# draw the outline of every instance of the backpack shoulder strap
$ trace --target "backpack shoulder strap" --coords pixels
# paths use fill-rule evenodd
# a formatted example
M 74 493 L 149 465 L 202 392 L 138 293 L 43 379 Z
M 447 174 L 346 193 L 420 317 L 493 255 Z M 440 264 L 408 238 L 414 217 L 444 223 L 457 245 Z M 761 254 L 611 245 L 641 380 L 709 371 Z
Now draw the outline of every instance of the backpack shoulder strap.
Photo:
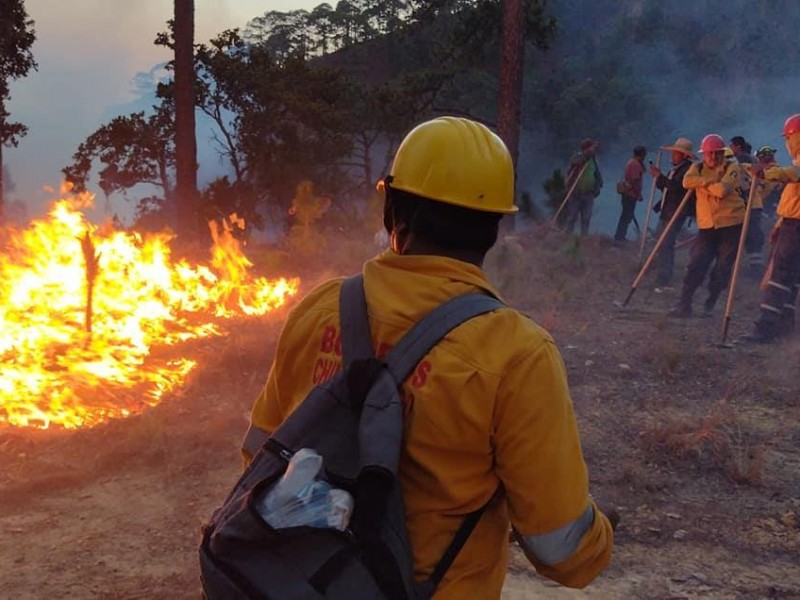
M 340 322 L 343 358 L 343 365 L 348 365 L 354 361 L 370 358 L 374 356 L 368 318 L 368 309 L 365 295 L 363 274 L 358 274 L 347 278 L 343 281 L 340 291 Z
M 414 325 L 411 329 L 387 355 L 384 361 L 397 383 L 401 384 L 425 355 L 443 338 L 452 330 L 461 324 L 479 315 L 496 310 L 505 306 L 500 300 L 485 293 L 474 292 L 466 294 L 449 300 L 436 308 Z

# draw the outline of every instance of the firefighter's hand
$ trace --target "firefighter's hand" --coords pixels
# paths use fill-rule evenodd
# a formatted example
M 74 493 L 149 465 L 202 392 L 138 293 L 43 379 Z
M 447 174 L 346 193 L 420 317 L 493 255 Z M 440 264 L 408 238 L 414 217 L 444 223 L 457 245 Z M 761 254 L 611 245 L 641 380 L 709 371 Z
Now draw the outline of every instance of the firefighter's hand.
M 762 163 L 755 163 L 750 165 L 750 175 L 754 178 L 764 178 L 764 171 L 766 166 Z
M 707 186 L 708 193 L 712 195 L 720 198 L 725 195 L 725 189 L 722 183 L 716 182 Z
M 657 178 L 661 173 L 659 169 L 659 168 L 654 165 L 650 164 L 649 169 L 650 174 L 653 178 Z

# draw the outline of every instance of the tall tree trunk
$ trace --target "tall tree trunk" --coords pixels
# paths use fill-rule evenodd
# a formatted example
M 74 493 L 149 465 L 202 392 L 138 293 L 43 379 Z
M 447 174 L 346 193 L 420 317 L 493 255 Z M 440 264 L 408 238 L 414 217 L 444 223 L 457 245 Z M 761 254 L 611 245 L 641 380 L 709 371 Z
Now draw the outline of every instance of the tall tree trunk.
M 498 133 L 507 145 L 515 165 L 517 161 L 519 141 L 521 103 L 524 59 L 524 22 L 525 0 L 503 0 L 502 51 L 500 69 L 500 87 L 498 101 Z
M 197 232 L 199 224 L 198 205 L 195 120 L 195 78 L 193 52 L 194 24 L 194 0 L 174 0 L 175 42 L 175 140 L 176 162 L 176 205 L 177 228 L 180 233 L 191 235 Z
M 525 0 L 503 0 L 502 48 L 500 70 L 500 87 L 498 99 L 498 133 L 508 147 L 515 169 L 515 184 L 516 179 L 519 139 L 524 53 L 524 20 Z M 507 234 L 513 232 L 515 223 L 513 217 L 508 217 L 501 220 L 500 233 Z

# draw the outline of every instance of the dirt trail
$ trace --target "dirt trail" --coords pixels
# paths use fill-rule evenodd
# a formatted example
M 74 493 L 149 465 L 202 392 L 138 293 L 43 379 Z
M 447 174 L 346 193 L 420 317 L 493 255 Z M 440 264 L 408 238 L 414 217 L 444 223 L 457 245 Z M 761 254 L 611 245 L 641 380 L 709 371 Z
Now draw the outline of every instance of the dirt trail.
M 486 265 L 508 299 L 552 331 L 566 362 L 595 497 L 619 506 L 622 517 L 613 566 L 586 590 L 566 590 L 539 579 L 519 552 L 513 553 L 503 598 L 800 598 L 800 345 L 797 340 L 776 346 L 719 350 L 710 345 L 718 336 L 721 314 L 711 319 L 669 320 L 663 316 L 678 293 L 656 294 L 644 285 L 624 313 L 611 303 L 623 297 L 635 269 L 636 248 L 615 248 L 607 240 L 591 239 L 579 245 L 554 234 L 543 240 L 533 235 L 504 243 Z M 282 317 L 236 323 L 229 337 L 204 342 L 195 349 L 203 364 L 181 393 L 144 415 L 75 434 L 0 429 L 0 598 L 199 598 L 196 552 L 200 526 L 233 482 L 239 470 L 238 443 L 247 424 L 247 412 L 266 375 Z M 734 321 L 733 336 L 747 329 L 759 296 L 749 281 L 743 287 Z

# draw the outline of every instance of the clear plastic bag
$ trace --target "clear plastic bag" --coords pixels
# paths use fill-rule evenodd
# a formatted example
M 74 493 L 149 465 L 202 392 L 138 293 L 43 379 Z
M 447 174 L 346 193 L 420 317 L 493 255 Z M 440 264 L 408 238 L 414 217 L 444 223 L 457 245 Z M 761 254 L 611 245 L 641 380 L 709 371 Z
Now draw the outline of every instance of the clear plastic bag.
M 354 504 L 353 499 L 346 491 L 333 487 L 327 482 L 317 477 L 322 466 L 322 457 L 313 450 L 304 448 L 297 451 L 291 459 L 283 476 L 261 498 L 257 499 L 257 509 L 270 526 L 276 529 L 300 526 L 306 526 L 337 529 L 343 531 L 348 527 Z

